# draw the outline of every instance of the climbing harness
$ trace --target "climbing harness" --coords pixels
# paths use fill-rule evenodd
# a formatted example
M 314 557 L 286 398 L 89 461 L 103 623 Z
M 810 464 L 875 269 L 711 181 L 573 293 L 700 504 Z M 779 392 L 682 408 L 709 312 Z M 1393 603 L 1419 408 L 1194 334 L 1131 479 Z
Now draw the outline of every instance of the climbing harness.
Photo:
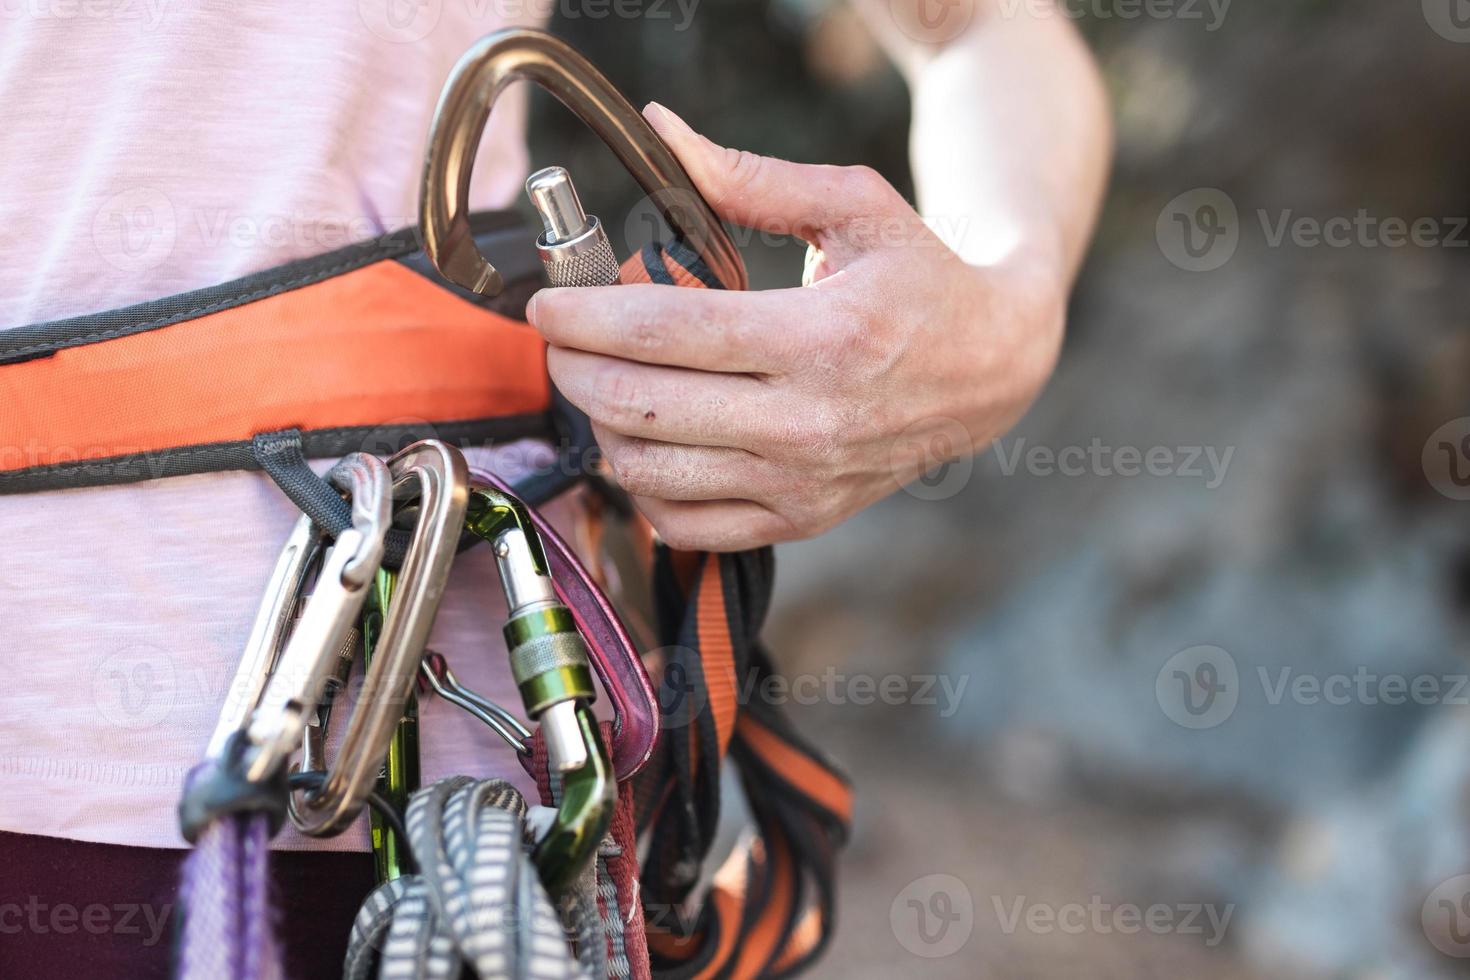
M 745 288 L 745 271 L 732 242 L 671 152 L 601 74 L 566 44 L 539 31 L 511 30 L 482 39 L 452 69 L 429 136 L 421 212 L 423 253 L 369 250 L 332 266 L 304 268 L 282 292 L 237 300 L 254 306 L 310 290 L 362 313 L 365 354 L 330 351 L 333 366 L 361 366 L 369 379 L 352 388 L 332 366 L 320 383 L 344 394 L 334 402 L 287 389 L 277 399 L 295 415 L 242 408 L 211 430 L 171 423 L 145 434 L 162 474 L 262 468 L 303 511 L 269 583 L 221 719 L 180 805 L 181 827 L 195 846 L 184 871 L 181 977 L 281 977 L 282 961 L 267 898 L 267 844 L 286 819 L 309 836 L 337 835 L 371 809 L 380 881 L 355 920 L 344 970 L 348 977 L 482 977 L 786 977 L 820 955 L 832 931 L 835 862 L 852 817 L 846 779 L 793 731 L 778 704 L 739 701 L 738 690 L 762 690 L 775 669 L 757 637 L 771 598 L 773 560 L 770 548 L 735 554 L 678 553 L 661 544 L 590 463 L 590 425 L 548 388 L 539 342 L 510 322 L 533 274 L 520 253 L 467 208 L 475 152 L 496 97 L 512 80 L 533 80 L 573 110 L 614 150 L 677 235 L 669 244 L 648 244 L 619 268 L 599 221 L 585 214 L 565 169 L 547 167 L 527 184 L 546 229 L 536 243 L 547 279 L 570 286 L 638 282 L 701 288 Z M 508 611 L 503 633 L 527 722 L 464 686 L 426 642 L 457 551 L 477 545 L 493 551 Z M 536 508 L 580 480 L 593 485 L 646 543 L 659 697 L 611 601 Z M 533 807 L 501 779 L 448 778 L 416 792 L 415 689 L 463 707 L 512 745 L 541 797 Z M 469 428 L 553 438 L 558 465 L 510 486 L 470 463 L 450 442 Z M 393 312 L 431 269 L 458 288 L 436 314 L 415 310 L 412 322 L 439 322 L 452 354 L 404 349 L 392 375 L 377 359 L 394 354 Z M 697 894 L 718 827 L 725 760 L 733 763 L 753 824 L 702 895 Z M 402 414 L 445 420 L 417 429 L 382 425 L 395 409 L 352 399 L 405 369 L 414 374 Z M 362 688 L 334 752 L 327 752 L 328 726 L 341 720 L 338 693 L 365 646 Z M 320 480 L 306 460 L 334 455 L 365 432 L 384 441 L 385 464 L 369 453 L 350 453 Z M 0 476 L 0 490 L 75 477 L 51 459 Z M 78 479 L 95 484 L 133 479 L 130 457 L 106 457 Z M 333 285 L 354 276 L 377 300 L 369 305 Z M 462 352 L 488 348 L 507 357 L 455 364 Z M 208 323 L 191 332 L 204 348 L 223 340 Z M 321 413 L 327 403 L 361 410 L 337 420 Z M 153 329 L 135 316 L 124 343 Z M 592 709 L 600 692 L 612 710 L 601 722 Z M 33 343 L 67 343 L 59 329 Z

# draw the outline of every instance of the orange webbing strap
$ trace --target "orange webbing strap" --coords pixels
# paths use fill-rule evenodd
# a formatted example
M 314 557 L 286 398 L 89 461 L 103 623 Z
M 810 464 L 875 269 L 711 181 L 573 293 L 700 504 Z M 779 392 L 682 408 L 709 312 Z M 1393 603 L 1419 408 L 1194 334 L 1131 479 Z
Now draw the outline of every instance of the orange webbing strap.
M 154 475 L 170 475 L 170 465 L 267 432 L 296 428 L 306 432 L 410 422 L 420 425 L 545 414 L 551 401 L 542 340 L 531 327 L 468 301 L 395 259 L 383 259 L 297 287 L 215 309 L 205 303 L 155 327 L 97 330 L 70 338 L 59 349 L 25 353 L 0 366 L 0 491 L 24 471 L 82 469 L 108 460 L 143 459 Z
M 788 726 L 780 706 L 756 700 L 741 704 L 740 691 L 762 692 L 774 670 L 756 638 L 770 601 L 774 563 L 771 548 L 733 554 L 679 554 L 659 545 L 654 558 L 654 587 L 664 662 L 661 690 L 665 716 L 659 748 L 635 786 L 639 827 L 650 838 L 641 884 L 655 977 L 741 978 L 790 976 L 809 964 L 825 948 L 833 923 L 836 853 L 847 838 L 853 798 L 846 779 Z M 697 913 L 687 919 L 682 910 L 699 880 L 719 823 L 721 762 L 733 759 L 754 820 L 753 833 L 724 863 Z M 624 264 L 622 281 L 720 288 L 701 260 L 680 242 L 663 249 L 651 245 Z

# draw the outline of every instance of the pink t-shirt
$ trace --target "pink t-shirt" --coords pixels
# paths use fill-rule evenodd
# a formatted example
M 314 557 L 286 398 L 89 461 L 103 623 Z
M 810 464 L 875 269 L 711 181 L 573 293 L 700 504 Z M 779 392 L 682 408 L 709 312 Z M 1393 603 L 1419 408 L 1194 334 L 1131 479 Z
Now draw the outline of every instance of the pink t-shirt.
M 215 284 L 415 223 L 422 156 L 432 111 L 451 64 L 475 39 L 499 27 L 541 20 L 536 4 L 400 3 L 396 0 L 298 4 L 245 0 L 172 3 L 144 0 L 136 4 L 20 4 L 0 12 L 0 329 L 113 308 Z M 121 844 L 181 847 L 174 811 L 184 774 L 201 756 L 241 652 L 264 584 L 297 512 L 263 474 L 232 471 L 110 487 L 0 497 L 0 623 L 5 638 L 0 657 L 0 830 Z M 461 558 L 431 641 L 469 685 L 518 708 L 498 633 L 503 609 L 491 556 L 481 548 Z M 425 780 L 449 773 L 520 775 L 510 752 L 480 722 L 431 698 L 422 718 Z M 471 201 L 478 208 L 512 202 L 527 171 L 524 91 L 499 102 L 480 156 Z M 529 447 L 474 453 L 470 462 L 514 476 Z M 305 841 L 287 829 L 278 847 L 364 848 L 362 825 L 332 841 Z M 5 372 L 0 367 L 0 411 L 6 411 Z

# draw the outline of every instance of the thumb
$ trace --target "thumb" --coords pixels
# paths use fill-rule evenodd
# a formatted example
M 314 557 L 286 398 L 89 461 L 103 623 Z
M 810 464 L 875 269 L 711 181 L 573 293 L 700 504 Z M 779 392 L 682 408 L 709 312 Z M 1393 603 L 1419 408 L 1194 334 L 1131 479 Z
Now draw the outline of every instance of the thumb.
M 667 142 L 703 196 L 722 219 L 759 230 L 798 237 L 814 244 L 830 244 L 833 239 L 844 240 L 843 227 L 857 218 L 885 213 L 898 193 L 871 168 L 800 164 L 722 146 L 695 132 L 679 116 L 657 103 L 649 103 L 642 113 L 660 137 Z

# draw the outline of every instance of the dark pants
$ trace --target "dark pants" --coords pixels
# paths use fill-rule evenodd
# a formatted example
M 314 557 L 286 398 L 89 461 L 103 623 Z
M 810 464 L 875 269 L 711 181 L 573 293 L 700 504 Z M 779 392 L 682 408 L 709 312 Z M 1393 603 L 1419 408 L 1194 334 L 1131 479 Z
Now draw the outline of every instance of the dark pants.
M 36 980 L 166 979 L 170 974 L 178 927 L 177 883 L 185 851 L 105 845 L 0 832 L 0 978 Z M 340 976 L 350 925 L 362 900 L 374 885 L 371 855 L 327 852 L 274 852 L 271 871 L 275 907 L 284 911 L 278 923 L 289 978 L 324 978 Z

